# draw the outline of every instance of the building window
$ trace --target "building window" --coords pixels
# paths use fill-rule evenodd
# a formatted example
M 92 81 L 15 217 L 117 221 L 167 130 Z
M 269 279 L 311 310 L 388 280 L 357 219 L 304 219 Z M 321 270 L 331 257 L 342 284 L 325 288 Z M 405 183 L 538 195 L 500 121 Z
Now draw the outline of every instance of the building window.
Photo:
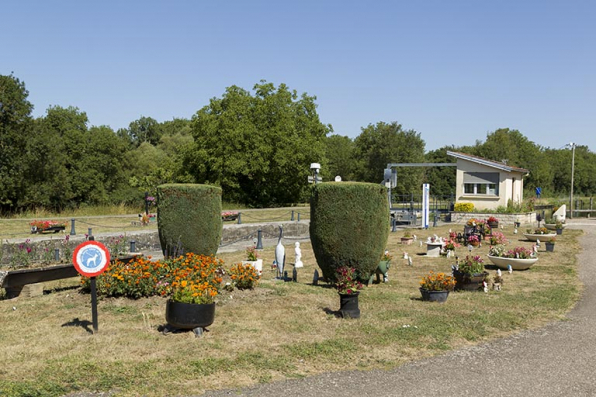
M 498 196 L 499 194 L 498 188 L 500 176 L 498 172 L 496 173 L 470 172 L 467 172 L 463 174 L 464 190 L 464 194 L 469 195 Z
M 469 195 L 489 195 L 498 196 L 498 185 L 491 183 L 464 183 L 464 194 Z

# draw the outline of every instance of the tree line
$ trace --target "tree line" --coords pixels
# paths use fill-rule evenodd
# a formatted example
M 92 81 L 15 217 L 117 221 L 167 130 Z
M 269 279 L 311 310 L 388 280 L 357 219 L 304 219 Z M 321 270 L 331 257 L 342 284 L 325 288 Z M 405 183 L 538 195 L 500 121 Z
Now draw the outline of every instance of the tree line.
M 35 118 L 24 82 L 12 75 L 0 75 L 0 211 L 5 214 L 37 208 L 59 211 L 84 205 L 133 204 L 141 202 L 145 192 L 154 193 L 157 185 L 164 183 L 202 183 L 222 186 L 224 201 L 254 207 L 280 206 L 308 201 L 310 164 L 316 162 L 322 164 L 321 175 L 326 182 L 339 175 L 344 180 L 381 183 L 387 163 L 456 162 L 445 153 L 451 149 L 531 170 L 524 183 L 528 195 L 539 185 L 545 196 L 568 195 L 571 181 L 571 150 L 546 148 L 529 141 L 520 131 L 504 128 L 487 134 L 486 140 L 460 146 L 453 145 L 427 152 L 421 134 L 413 130 L 405 130 L 398 122 L 376 122 L 361 128 L 361 133 L 354 139 L 334 133 L 332 126 L 321 122 L 317 112 L 316 97 L 264 81 L 255 84 L 251 91 L 235 86 L 227 87 L 221 97 L 213 98 L 190 118 L 162 122 L 143 116 L 116 132 L 108 126 L 90 126 L 86 113 L 75 107 L 50 106 L 43 116 Z M 431 194 L 448 197 L 455 192 L 455 167 L 400 168 L 395 194 L 419 194 L 421 183 L 431 183 Z M 586 146 L 576 146 L 575 153 L 574 191 L 577 195 L 592 195 L 596 190 L 596 157 Z

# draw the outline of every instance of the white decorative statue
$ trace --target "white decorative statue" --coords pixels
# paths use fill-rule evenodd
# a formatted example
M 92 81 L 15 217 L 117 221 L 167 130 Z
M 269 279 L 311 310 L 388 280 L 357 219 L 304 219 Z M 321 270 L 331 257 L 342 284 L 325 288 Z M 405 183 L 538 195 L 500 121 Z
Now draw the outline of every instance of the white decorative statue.
M 301 243 L 297 242 L 295 244 L 295 262 L 294 267 L 297 268 L 302 268 L 303 266 L 303 264 L 301 260 L 301 253 L 300 244 Z
M 277 264 L 277 272 L 279 278 L 284 278 L 285 254 L 285 249 L 282 243 L 283 231 L 282 226 L 279 226 L 280 233 L 279 236 L 278 243 L 275 249 L 275 260 Z

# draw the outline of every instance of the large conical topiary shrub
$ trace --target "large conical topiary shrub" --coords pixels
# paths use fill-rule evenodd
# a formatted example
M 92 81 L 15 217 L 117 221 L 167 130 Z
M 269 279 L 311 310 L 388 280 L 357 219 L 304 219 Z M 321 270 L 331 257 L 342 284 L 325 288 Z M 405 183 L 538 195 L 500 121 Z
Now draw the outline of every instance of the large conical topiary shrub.
M 166 257 L 179 255 L 183 253 L 191 252 L 204 255 L 216 255 L 222 234 L 221 203 L 222 189 L 214 186 L 194 184 L 165 184 L 157 187 L 157 200 L 158 228 L 161 247 Z
M 386 188 L 377 184 L 348 182 L 322 183 L 315 185 L 311 201 L 310 236 L 314 253 L 318 264 L 321 269 L 326 280 L 331 282 L 335 281 L 335 271 L 342 266 L 347 266 L 355 268 L 361 281 L 367 281 L 377 267 L 380 259 L 386 247 L 389 231 L 389 211 Z

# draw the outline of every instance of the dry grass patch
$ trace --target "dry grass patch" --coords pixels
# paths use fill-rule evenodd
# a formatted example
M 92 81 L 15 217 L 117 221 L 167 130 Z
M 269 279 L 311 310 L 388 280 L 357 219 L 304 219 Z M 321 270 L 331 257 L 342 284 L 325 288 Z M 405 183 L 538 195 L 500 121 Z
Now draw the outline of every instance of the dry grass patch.
M 577 280 L 575 255 L 579 249 L 577 239 L 581 231 L 567 230 L 558 240 L 554 253 L 539 252 L 540 260 L 530 270 L 504 274 L 503 290 L 499 292 L 467 292 L 451 293 L 445 305 L 421 301 L 417 283 L 429 270 L 450 272 L 453 259 L 424 257 L 425 246 L 400 244 L 401 233 L 390 233 L 388 248 L 394 257 L 389 273 L 389 282 L 366 287 L 360 295 L 361 319 L 346 320 L 335 317 L 334 312 L 339 309 L 339 299 L 335 291 L 324 283 L 313 287 L 312 281 L 316 263 L 309 243 L 301 244 L 304 266 L 298 273 L 298 283 L 274 280 L 275 271 L 269 268 L 275 256 L 273 247 L 263 250 L 264 276 L 256 290 L 225 292 L 219 296 L 215 322 L 201 338 L 195 338 L 192 331 L 162 335 L 158 328 L 165 323 L 165 299 L 156 297 L 136 300 L 108 298 L 99 301 L 99 333 L 92 336 L 90 297 L 62 283 L 58 289 L 39 298 L 0 300 L 0 355 L 13 364 L 0 367 L 0 394 L 8 396 L 29 395 L 60 396 L 77 390 L 118 391 L 118 395 L 194 395 L 210 389 L 232 388 L 338 370 L 387 368 L 463 346 L 504 336 L 562 318 L 577 300 L 581 286 Z M 220 255 L 227 267 L 246 258 L 243 251 Z M 419 241 L 434 233 L 446 237 L 449 226 L 417 231 Z M 532 246 L 505 229 L 510 246 Z M 404 250 L 414 259 L 411 268 L 402 258 Z M 486 245 L 473 252 L 485 256 L 489 249 Z M 293 262 L 293 250 L 287 249 L 287 262 Z M 468 250 L 461 247 L 457 253 L 464 258 Z

